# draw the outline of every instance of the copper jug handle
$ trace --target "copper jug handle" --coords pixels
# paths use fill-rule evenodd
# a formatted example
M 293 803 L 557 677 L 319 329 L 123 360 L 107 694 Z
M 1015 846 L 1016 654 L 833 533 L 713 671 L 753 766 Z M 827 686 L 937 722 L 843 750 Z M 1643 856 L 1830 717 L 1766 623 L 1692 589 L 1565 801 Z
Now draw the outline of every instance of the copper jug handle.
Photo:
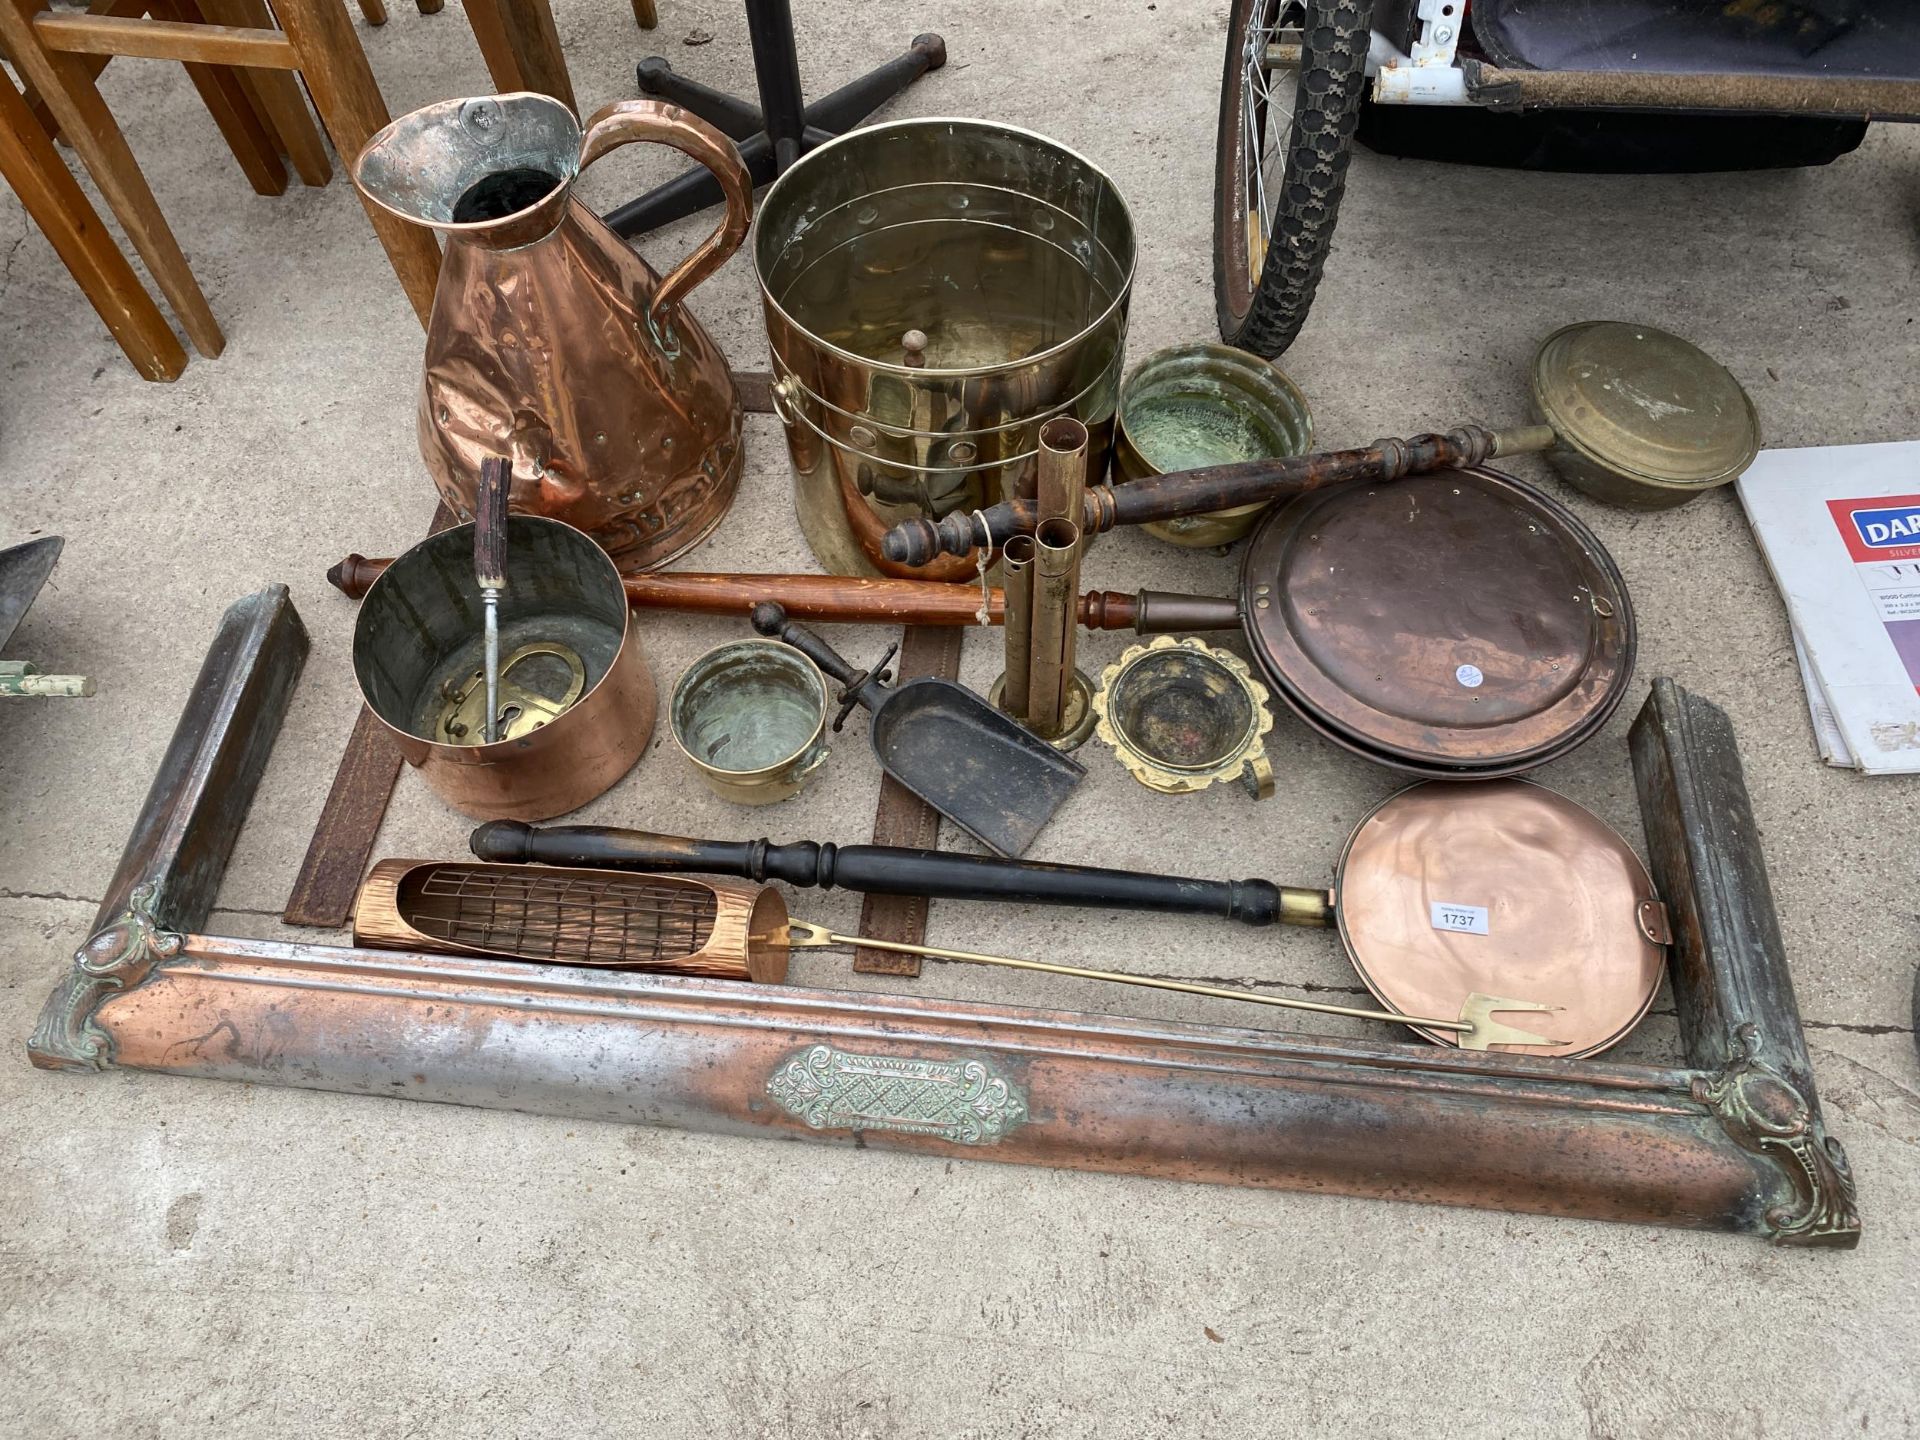
M 647 141 L 670 145 L 706 167 L 718 182 L 725 199 L 725 215 L 719 227 L 666 276 L 646 309 L 647 323 L 654 342 L 671 358 L 680 348 L 671 322 L 684 297 L 731 257 L 745 239 L 751 218 L 753 183 L 734 142 L 715 127 L 678 106 L 650 100 L 624 100 L 608 104 L 593 115 L 582 135 L 580 170 L 614 148 L 630 142 Z

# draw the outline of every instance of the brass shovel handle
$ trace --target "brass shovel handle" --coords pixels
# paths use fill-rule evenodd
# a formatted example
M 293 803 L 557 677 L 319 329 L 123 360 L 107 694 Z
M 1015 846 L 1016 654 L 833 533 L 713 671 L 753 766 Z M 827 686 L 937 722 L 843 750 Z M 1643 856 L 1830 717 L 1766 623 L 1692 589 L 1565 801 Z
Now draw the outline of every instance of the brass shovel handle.
M 648 316 L 656 342 L 671 355 L 678 347 L 671 330 L 674 313 L 687 295 L 732 255 L 746 238 L 752 211 L 752 181 L 734 142 L 712 125 L 674 104 L 647 100 L 625 100 L 611 103 L 596 112 L 588 123 L 581 142 L 580 166 L 582 170 L 615 147 L 634 142 L 660 143 L 676 148 L 711 171 L 725 197 L 725 215 L 719 227 L 666 276 L 649 304 Z

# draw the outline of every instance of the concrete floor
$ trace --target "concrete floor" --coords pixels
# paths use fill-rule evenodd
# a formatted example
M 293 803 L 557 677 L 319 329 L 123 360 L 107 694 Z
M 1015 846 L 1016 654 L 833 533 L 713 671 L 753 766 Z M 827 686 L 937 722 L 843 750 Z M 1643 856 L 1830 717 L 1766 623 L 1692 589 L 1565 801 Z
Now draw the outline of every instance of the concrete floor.
M 1916 951 L 1914 783 L 1828 771 L 1816 760 L 1781 608 L 1730 493 L 1654 518 L 1599 508 L 1547 482 L 1598 530 L 1632 582 L 1643 632 L 1636 692 L 1608 732 L 1539 775 L 1640 840 L 1623 736 L 1650 677 L 1667 674 L 1727 707 L 1737 726 L 1828 1119 L 1856 1170 L 1867 1235 L 1856 1253 L 1778 1252 L 1750 1239 L 915 1159 L 121 1073 L 80 1079 L 0 1066 L 0 1433 L 48 1435 L 756 1435 L 1149 1436 L 1355 1433 L 1732 1437 L 1913 1434 L 1920 1341 L 1920 1100 L 1908 1005 Z M 105 86 L 230 338 L 171 387 L 138 382 L 9 196 L 0 209 L 0 538 L 62 532 L 67 557 L 10 651 L 99 677 L 94 700 L 7 706 L 0 752 L 0 1033 L 20 1039 L 87 926 L 221 609 L 271 580 L 292 584 L 314 652 L 224 888 L 213 927 L 270 936 L 354 715 L 349 605 L 322 582 L 342 552 L 390 553 L 418 536 L 433 505 L 412 440 L 419 333 L 348 185 L 253 197 L 175 69 L 121 60 Z M 1523 414 L 1525 365 L 1542 334 L 1579 317 L 1642 317 L 1684 332 L 1732 365 L 1778 446 L 1910 438 L 1915 433 L 1920 132 L 1881 127 L 1859 152 L 1821 171 L 1664 179 L 1495 174 L 1360 156 L 1314 320 L 1287 360 L 1330 443 Z M 953 60 L 889 113 L 990 115 L 1038 127 L 1110 168 L 1143 235 L 1131 353 L 1212 334 L 1209 202 L 1223 3 L 1100 5 L 981 0 L 948 12 L 825 0 L 798 8 L 803 67 L 816 91 L 939 24 Z M 1351 823 L 1399 782 L 1312 739 L 1283 715 L 1272 736 L 1282 791 L 1257 811 L 1240 795 L 1155 799 L 1104 758 L 1034 854 L 1324 884 Z M 1292 987 L 1357 987 L 1331 936 L 1260 939 L 1207 925 L 939 905 L 935 940 Z M 776 812 L 741 813 L 693 791 L 667 740 L 585 817 L 695 834 L 865 839 L 878 779 L 855 726 L 814 791 Z M 735 5 L 667 0 L 656 37 L 637 36 L 624 5 L 566 3 L 557 15 L 583 105 L 630 94 L 630 61 L 657 48 L 688 72 L 744 90 L 751 68 Z M 488 87 L 458 5 L 433 18 L 404 7 L 363 38 L 393 111 Z M 695 568 L 805 569 L 778 429 L 753 416 L 743 496 Z M 1124 535 L 1098 547 L 1089 584 L 1227 592 L 1234 562 Z M 1125 1010 L 1134 995 L 935 965 L 917 991 Z M 695 310 L 741 366 L 760 364 L 764 343 L 748 266 L 738 260 L 695 296 Z M 466 824 L 405 777 L 377 853 L 461 854 Z M 661 682 L 737 626 L 647 615 L 639 626 Z M 598 167 L 588 197 L 610 204 L 670 164 L 628 151 Z M 1666 998 L 1621 1054 L 1677 1055 Z M 852 900 L 807 894 L 799 913 L 847 926 Z M 1140 1006 L 1157 1015 L 1240 1020 L 1197 1000 Z M 833 955 L 800 966 L 803 981 L 855 984 Z M 984 685 L 998 647 L 976 636 L 964 675 Z M 697 238 L 687 225 L 644 246 L 660 262 Z M 1127 643 L 1112 635 L 1085 642 L 1095 670 Z M 882 637 L 848 630 L 833 637 L 863 655 Z

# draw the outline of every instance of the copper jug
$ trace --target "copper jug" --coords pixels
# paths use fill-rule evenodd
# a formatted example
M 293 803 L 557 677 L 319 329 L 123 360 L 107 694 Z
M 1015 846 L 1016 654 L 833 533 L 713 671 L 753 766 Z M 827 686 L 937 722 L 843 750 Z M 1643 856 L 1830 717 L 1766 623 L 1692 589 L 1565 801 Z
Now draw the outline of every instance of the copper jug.
M 428 331 L 417 427 L 423 459 L 443 500 L 463 519 L 471 519 L 482 460 L 512 455 L 511 509 L 561 520 L 594 537 L 624 573 L 655 568 L 690 550 L 715 528 L 733 500 L 740 472 L 742 412 L 725 356 L 682 304 L 689 292 L 739 248 L 751 215 L 751 182 L 733 141 L 675 105 L 641 100 L 610 103 L 583 128 L 567 106 L 543 94 L 518 93 L 435 103 L 396 120 L 373 137 L 352 166 L 354 183 L 371 203 L 446 235 L 446 247 Z M 681 150 L 711 170 L 726 197 L 721 226 L 662 280 L 631 247 L 571 193 L 579 172 L 609 150 L 632 141 L 654 141 Z

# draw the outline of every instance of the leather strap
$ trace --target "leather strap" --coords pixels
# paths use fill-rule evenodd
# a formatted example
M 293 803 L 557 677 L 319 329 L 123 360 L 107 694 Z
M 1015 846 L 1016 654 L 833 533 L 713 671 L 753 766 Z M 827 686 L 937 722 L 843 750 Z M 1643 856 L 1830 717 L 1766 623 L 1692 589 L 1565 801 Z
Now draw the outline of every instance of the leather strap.
M 936 849 L 941 815 L 888 775 L 882 781 L 873 833 L 874 844 L 924 849 Z M 897 678 L 901 681 L 926 675 L 957 681 L 965 627 L 910 626 L 905 628 Z M 868 894 L 863 903 L 859 933 L 898 943 L 921 944 L 925 941 L 929 901 L 924 897 Z M 853 968 L 858 973 L 916 977 L 921 973 L 921 957 L 861 947 L 855 950 Z

